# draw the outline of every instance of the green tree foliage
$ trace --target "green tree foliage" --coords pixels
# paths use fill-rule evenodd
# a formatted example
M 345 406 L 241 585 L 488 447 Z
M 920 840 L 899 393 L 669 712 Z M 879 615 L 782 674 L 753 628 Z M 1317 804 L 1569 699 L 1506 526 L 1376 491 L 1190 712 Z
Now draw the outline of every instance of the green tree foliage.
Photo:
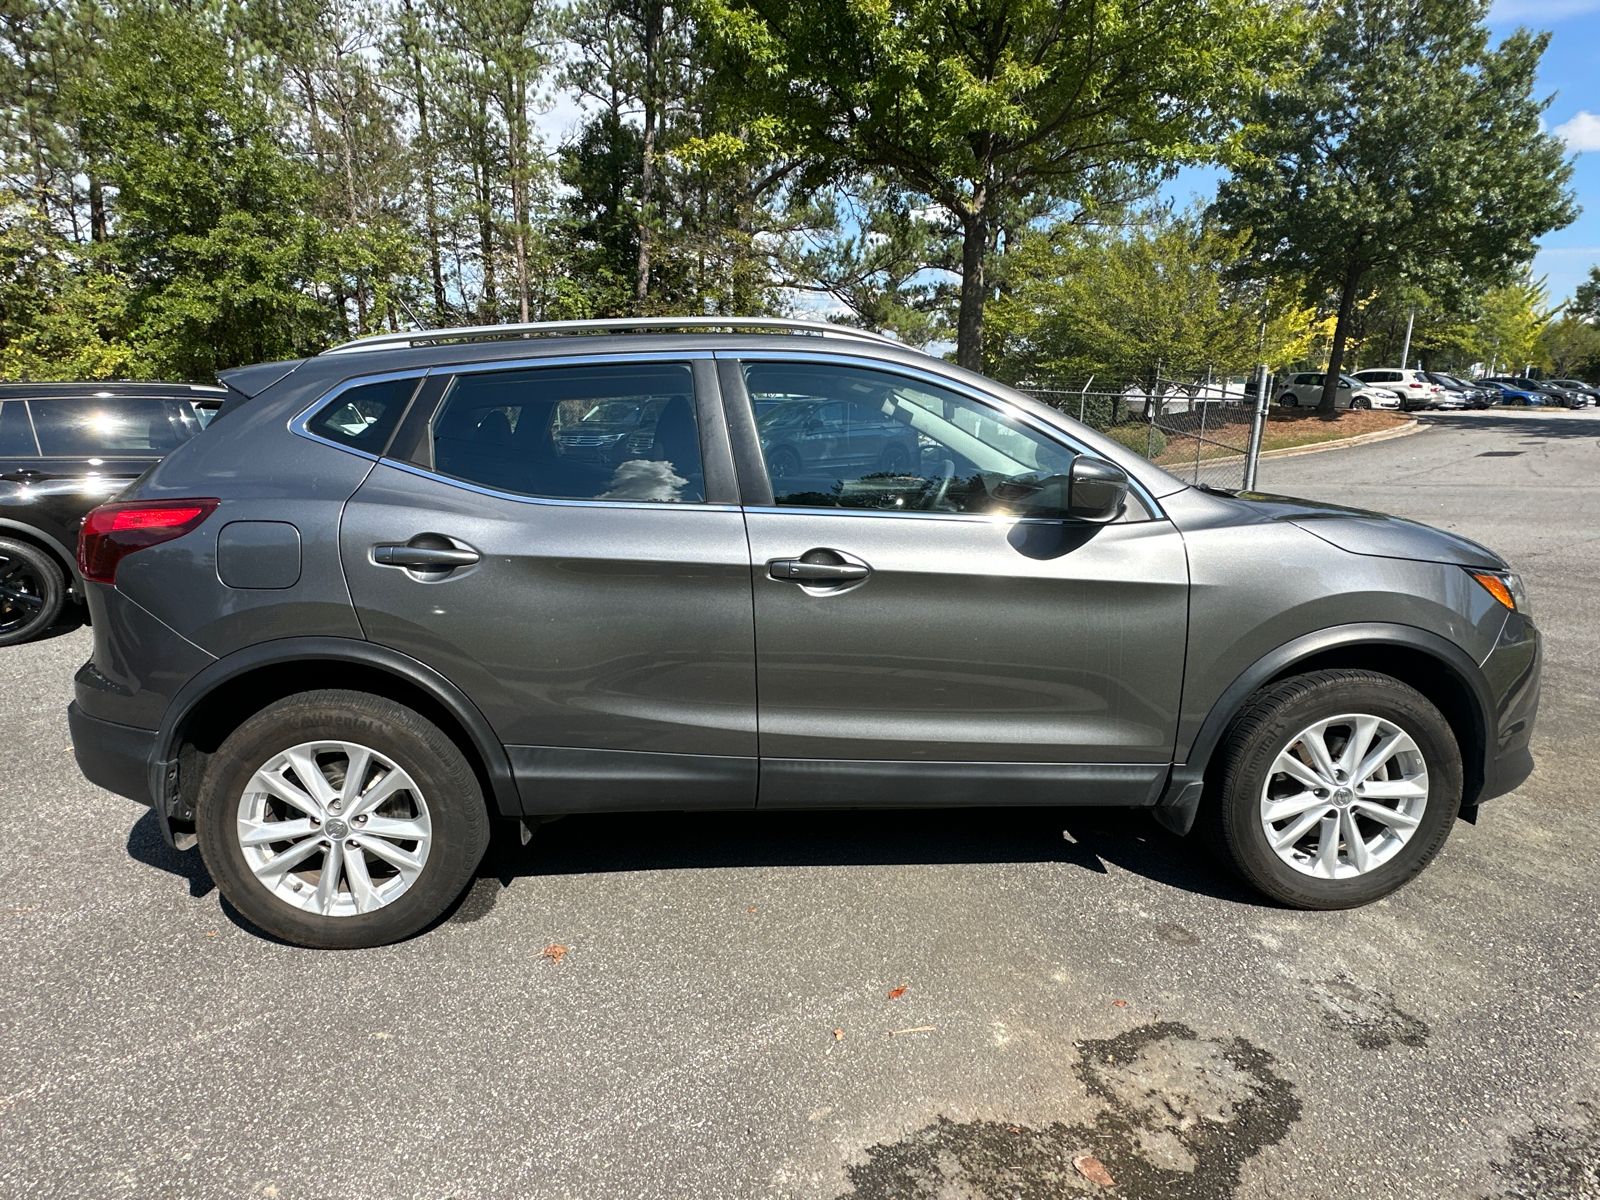
M 1583 377 L 1592 381 L 1600 377 L 1600 328 L 1576 315 L 1569 313 L 1547 325 L 1541 334 L 1541 351 L 1553 378 Z
M 1006 371 L 1018 380 L 1081 379 L 1093 375 L 1112 389 L 1157 377 L 1226 376 L 1247 372 L 1258 360 L 1264 339 L 1268 353 L 1279 354 L 1299 332 L 1300 315 L 1254 283 L 1232 282 L 1241 261 L 1242 241 L 1200 217 L 1159 212 L 1130 229 L 1088 229 L 1067 223 L 1025 236 L 1007 258 L 1005 296 L 991 306 L 990 322 L 1005 346 Z
M 1487 290 L 1478 301 L 1478 317 L 1473 327 L 1473 348 L 1479 361 L 1498 371 L 1520 373 L 1525 367 L 1546 365 L 1543 344 L 1545 331 L 1557 309 L 1550 306 L 1548 289 L 1543 279 L 1534 279 L 1529 270 L 1523 269 L 1511 283 Z
M 1600 265 L 1590 267 L 1588 278 L 1575 289 L 1574 296 L 1567 309 L 1569 314 L 1591 324 L 1600 323 Z
M 285 151 L 266 106 L 250 92 L 224 42 L 205 20 L 184 10 L 135 7 L 116 19 L 94 76 L 78 97 L 86 160 L 115 192 L 117 231 L 111 258 L 129 288 L 125 333 L 145 373 L 202 379 L 226 364 L 285 357 L 321 340 L 327 313 L 306 293 L 313 262 L 313 231 L 302 217 L 310 183 L 301 165 Z
M 1249 155 L 1220 189 L 1218 212 L 1232 228 L 1249 232 L 1259 257 L 1278 273 L 1303 283 L 1313 300 L 1334 299 L 1338 313 L 1321 409 L 1330 412 L 1357 301 L 1377 284 L 1415 284 L 1448 299 L 1509 281 L 1520 265 L 1532 260 L 1535 237 L 1570 222 L 1575 215 L 1560 141 L 1539 131 L 1544 103 L 1533 97 L 1534 75 L 1548 38 L 1519 31 L 1491 50 L 1483 23 L 1487 0 L 1335 0 L 1304 57 L 1304 71 L 1288 86 L 1270 88 L 1263 97 L 1246 146 Z
M 982 360 L 984 304 L 991 292 L 985 269 L 997 236 L 1033 200 L 1078 207 L 1124 199 L 1177 163 L 1213 157 L 1242 105 L 1263 82 L 1290 29 L 1283 7 L 1250 0 L 898 0 L 873 5 L 847 0 L 703 0 L 706 20 L 751 111 L 779 124 L 818 172 L 883 176 L 943 207 L 961 230 L 961 287 L 957 329 L 957 361 L 976 369 Z

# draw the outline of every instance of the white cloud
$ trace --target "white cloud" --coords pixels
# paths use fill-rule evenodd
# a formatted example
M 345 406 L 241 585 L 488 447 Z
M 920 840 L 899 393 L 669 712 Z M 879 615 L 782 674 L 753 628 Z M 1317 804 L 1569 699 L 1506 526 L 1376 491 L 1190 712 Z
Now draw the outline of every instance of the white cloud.
M 1560 137 L 1566 142 L 1568 150 L 1578 152 L 1600 150 L 1600 117 L 1585 110 L 1579 112 L 1568 121 L 1553 130 L 1554 134 Z

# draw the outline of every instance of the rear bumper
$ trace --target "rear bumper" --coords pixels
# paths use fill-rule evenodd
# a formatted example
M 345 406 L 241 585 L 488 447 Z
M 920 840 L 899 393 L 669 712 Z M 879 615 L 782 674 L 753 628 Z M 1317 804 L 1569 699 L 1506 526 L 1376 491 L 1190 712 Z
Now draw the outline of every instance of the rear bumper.
M 84 776 L 98 786 L 148 806 L 153 804 L 149 789 L 150 763 L 155 751 L 158 732 L 109 722 L 87 715 L 74 700 L 68 707 L 68 719 L 75 757 Z

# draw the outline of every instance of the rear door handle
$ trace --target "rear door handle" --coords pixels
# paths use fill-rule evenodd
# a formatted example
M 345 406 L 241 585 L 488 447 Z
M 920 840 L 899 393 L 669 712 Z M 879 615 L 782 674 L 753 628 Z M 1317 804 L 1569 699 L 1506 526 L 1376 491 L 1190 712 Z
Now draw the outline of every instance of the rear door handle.
M 848 563 L 810 563 L 794 559 L 781 559 L 768 562 L 769 574 L 774 580 L 800 582 L 844 582 L 866 579 L 870 572 L 867 566 Z
M 379 565 L 418 568 L 450 568 L 473 565 L 481 560 L 477 551 L 467 549 L 422 547 L 403 544 L 379 544 L 372 548 L 372 561 Z

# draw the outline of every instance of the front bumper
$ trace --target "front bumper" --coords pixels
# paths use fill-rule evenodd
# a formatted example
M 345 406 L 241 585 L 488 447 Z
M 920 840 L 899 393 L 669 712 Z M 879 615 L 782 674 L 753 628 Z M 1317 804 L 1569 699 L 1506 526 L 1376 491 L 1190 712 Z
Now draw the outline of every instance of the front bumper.
M 1481 666 L 1495 700 L 1497 721 L 1493 741 L 1486 757 L 1483 784 L 1474 803 L 1499 797 L 1517 788 L 1531 773 L 1534 766 L 1529 744 L 1539 702 L 1542 664 L 1542 640 L 1536 626 L 1521 613 L 1510 613 L 1495 647 Z
M 89 781 L 103 788 L 148 806 L 153 803 L 149 788 L 150 762 L 154 755 L 159 732 L 112 723 L 88 715 L 75 700 L 68 706 L 68 719 L 75 757 L 82 772 Z

